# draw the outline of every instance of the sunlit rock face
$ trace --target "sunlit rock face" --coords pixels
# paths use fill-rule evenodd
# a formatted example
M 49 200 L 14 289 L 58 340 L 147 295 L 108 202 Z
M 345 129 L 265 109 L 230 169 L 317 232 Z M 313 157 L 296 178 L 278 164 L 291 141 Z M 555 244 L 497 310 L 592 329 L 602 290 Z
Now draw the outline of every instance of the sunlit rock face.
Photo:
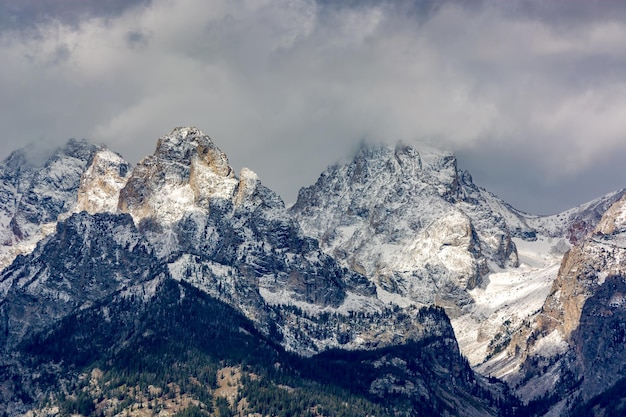
M 539 327 L 542 333 L 548 333 L 556 329 L 567 340 L 571 339 L 573 332 L 580 327 L 582 313 L 587 303 L 606 282 L 608 277 L 626 276 L 626 197 L 623 197 L 609 208 L 592 233 L 585 239 L 575 246 L 564 256 L 558 276 L 546 301 L 543 308 L 543 314 L 538 319 Z
M 622 376 L 620 372 L 626 362 L 626 329 L 625 324 L 626 314 L 626 197 L 622 197 L 606 211 L 593 231 L 575 245 L 563 258 L 558 275 L 542 308 L 525 337 L 519 340 L 517 348 L 524 361 L 518 374 L 510 378 L 524 399 L 533 399 L 555 391 L 563 400 L 557 404 L 554 412 L 564 412 L 575 397 L 578 404 L 588 400 L 615 384 Z M 562 401 L 569 399 L 567 405 Z
M 306 236 L 279 196 L 265 186 L 254 172 L 244 167 L 237 178 L 225 155 L 206 134 L 191 126 L 176 129 L 158 140 L 156 151 L 133 168 L 118 155 L 106 149 L 79 143 L 88 150 L 79 170 L 74 169 L 73 158 L 61 172 L 75 173 L 67 203 L 49 225 L 49 238 L 38 237 L 40 248 L 4 271 L 2 287 L 7 317 L 11 317 L 8 331 L 16 341 L 60 319 L 73 310 L 97 302 L 111 293 L 134 284 L 134 277 L 148 283 L 156 277 L 186 282 L 234 307 L 256 323 L 262 332 L 280 336 L 278 342 L 290 350 L 309 355 L 331 347 L 358 348 L 377 348 L 452 332 L 448 322 L 433 318 L 443 314 L 418 313 L 419 308 L 409 308 L 402 312 L 388 306 L 377 297 L 375 286 L 361 274 L 346 268 L 320 249 L 317 239 Z M 456 217 L 459 228 L 446 237 L 450 248 L 471 245 L 474 235 L 466 217 Z M 13 303 L 22 289 L 27 297 L 40 297 L 50 310 L 49 319 L 42 320 L 38 309 L 20 317 L 19 310 L 27 304 Z M 136 261 L 154 266 L 142 272 L 132 269 L 135 248 L 143 248 Z M 78 277 L 56 269 L 70 268 Z M 119 247 L 109 239 L 122 239 Z M 438 234 L 436 226 L 428 232 Z M 78 249 L 66 253 L 64 248 Z M 461 262 L 456 269 L 466 268 Z
M 90 166 L 82 175 L 77 197 L 77 203 L 74 212 L 78 212 L 85 211 L 92 214 L 103 212 L 115 213 L 117 210 L 120 191 L 126 184 L 131 172 L 131 166 L 119 155 L 107 149 L 102 149 L 95 153 Z
M 180 220 L 185 212 L 194 207 L 207 210 L 211 199 L 220 199 L 229 200 L 233 198 L 237 182 L 225 154 L 215 146 L 210 138 L 195 128 L 178 128 L 159 139 L 154 154 L 143 159 L 133 171 L 127 183 L 120 193 L 119 205 L 120 211 L 129 212 L 135 219 L 154 218 L 161 223 L 170 224 Z

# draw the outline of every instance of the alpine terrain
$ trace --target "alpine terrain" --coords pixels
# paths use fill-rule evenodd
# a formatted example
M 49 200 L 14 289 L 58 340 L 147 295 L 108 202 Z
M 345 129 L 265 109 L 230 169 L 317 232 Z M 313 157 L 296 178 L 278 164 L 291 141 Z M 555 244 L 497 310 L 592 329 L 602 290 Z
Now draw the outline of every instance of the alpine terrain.
M 518 211 L 474 183 L 470 174 L 459 169 L 455 155 L 426 147 L 363 145 L 351 161 L 329 167 L 314 184 L 301 190 L 296 203 L 290 208 L 247 167 L 235 173 L 224 153 L 199 129 L 183 126 L 160 138 L 153 153 L 134 166 L 106 147 L 73 140 L 46 157 L 37 157 L 27 148 L 13 152 L 0 166 L 0 416 L 54 416 L 75 415 L 116 416 L 400 416 L 611 415 L 623 413 L 626 364 L 625 341 L 626 191 L 621 190 L 554 216 L 535 216 Z

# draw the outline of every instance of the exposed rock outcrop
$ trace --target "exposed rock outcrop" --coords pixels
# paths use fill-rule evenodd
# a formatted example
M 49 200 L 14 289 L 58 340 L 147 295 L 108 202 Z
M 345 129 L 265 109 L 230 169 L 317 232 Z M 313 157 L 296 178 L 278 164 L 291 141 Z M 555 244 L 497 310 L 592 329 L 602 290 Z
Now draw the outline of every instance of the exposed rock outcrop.
M 78 191 L 76 207 L 72 210 L 75 212 L 85 211 L 92 214 L 104 212 L 115 213 L 117 210 L 120 192 L 126 184 L 132 169 L 131 165 L 120 156 L 107 149 L 103 149 L 96 152 L 90 166 L 82 175 Z

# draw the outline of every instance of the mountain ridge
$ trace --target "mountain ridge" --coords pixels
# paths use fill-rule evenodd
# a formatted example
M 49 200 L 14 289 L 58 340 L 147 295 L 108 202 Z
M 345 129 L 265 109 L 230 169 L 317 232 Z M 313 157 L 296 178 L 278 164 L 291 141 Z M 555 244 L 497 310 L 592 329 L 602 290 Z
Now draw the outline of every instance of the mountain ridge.
M 256 173 L 244 167 L 236 177 L 225 154 L 198 128 L 181 127 L 159 138 L 155 151 L 133 167 L 109 149 L 74 140 L 40 165 L 19 166 L 24 157 L 18 151 L 0 167 L 2 201 L 0 231 L 4 240 L 0 287 L 0 310 L 3 320 L 3 366 L 16 372 L 33 358 L 24 350 L 17 366 L 7 354 L 10 349 L 55 332 L 69 332 L 79 339 L 80 327 L 67 327 L 67 321 L 112 298 L 150 301 L 160 285 L 190 288 L 229 306 L 248 320 L 260 337 L 305 358 L 325 357 L 321 352 L 394 352 L 404 346 L 421 346 L 416 354 L 427 357 L 439 348 L 445 360 L 432 366 L 413 363 L 409 356 L 368 361 L 389 373 L 373 376 L 369 390 L 359 392 L 378 403 L 390 395 L 409 402 L 422 398 L 447 410 L 455 404 L 444 392 L 456 392 L 462 400 L 455 405 L 466 415 L 496 415 L 511 411 L 516 400 L 488 376 L 515 373 L 528 385 L 540 364 L 525 360 L 533 355 L 501 356 L 523 343 L 528 323 L 534 323 L 561 275 L 556 268 L 560 256 L 572 247 L 569 257 L 595 233 L 619 239 L 622 211 L 614 205 L 625 195 L 623 189 L 554 216 L 534 216 L 522 213 L 473 183 L 470 173 L 460 170 L 453 154 L 432 149 L 420 150 L 406 145 L 362 147 L 353 160 L 329 167 L 314 185 L 302 189 L 297 202 L 288 209 L 278 195 L 262 184 Z M 29 401 L 40 397 L 42 388 L 26 377 L 24 384 Z M 596 297 L 614 299 L 620 279 L 613 274 L 605 279 L 615 285 Z M 14 395 L 21 391 L 0 380 L 0 395 Z M 32 194 L 55 196 L 51 204 L 40 206 Z M 485 375 L 484 379 L 468 370 L 470 363 Z M 442 385 L 433 390 L 425 374 Z M 577 358 L 559 361 L 566 369 Z M 534 400 L 521 389 L 516 390 L 522 398 Z M 25 411 L 27 402 L 10 403 Z M 106 321 L 103 309 L 92 313 Z M 69 368 L 64 370 L 67 380 L 74 380 Z M 599 318 L 588 306 L 584 314 Z M 587 346 L 575 335 L 576 346 Z M 461 352 L 470 358 L 469 364 L 461 359 Z

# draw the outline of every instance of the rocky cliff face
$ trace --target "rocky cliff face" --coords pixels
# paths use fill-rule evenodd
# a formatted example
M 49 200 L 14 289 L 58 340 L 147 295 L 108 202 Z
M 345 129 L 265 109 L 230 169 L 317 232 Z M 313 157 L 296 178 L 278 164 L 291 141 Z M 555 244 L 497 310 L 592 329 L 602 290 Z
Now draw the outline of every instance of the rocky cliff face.
M 130 214 L 139 234 L 156 258 L 155 262 L 166 267 L 168 275 L 177 280 L 189 282 L 215 297 L 232 305 L 251 319 L 266 333 L 277 332 L 286 348 L 309 355 L 336 345 L 349 348 L 380 347 L 411 339 L 420 339 L 440 327 L 434 324 L 426 326 L 415 318 L 415 311 L 397 318 L 398 313 L 376 298 L 375 287 L 363 276 L 340 266 L 334 259 L 320 250 L 317 241 L 303 234 L 297 221 L 290 216 L 279 197 L 263 185 L 254 172 L 244 168 L 237 179 L 224 155 L 205 134 L 194 128 L 179 128 L 159 139 L 155 153 L 142 161 L 133 169 L 119 156 L 105 149 L 94 148 L 72 188 L 75 197 L 53 219 L 62 221 L 76 211 L 94 214 L 119 211 Z M 14 299 L 8 288 L 24 280 L 14 266 L 5 270 L 4 288 L 7 299 Z M 80 292 L 69 296 L 61 292 L 60 299 L 70 300 L 58 311 L 70 311 L 81 297 L 96 300 Z M 346 320 L 347 315 L 359 312 L 358 319 Z M 400 338 L 389 323 L 403 330 Z M 301 328 L 293 325 L 300 320 L 309 324 Z M 61 312 L 50 316 L 52 321 L 61 316 Z M 32 255 L 39 259 L 43 256 L 39 251 Z M 329 323 L 335 327 L 328 332 Z M 61 247 L 69 244 L 56 242 Z M 27 274 L 40 274 L 29 270 Z
M 59 216 L 71 210 L 77 200 L 77 192 L 83 174 L 91 163 L 98 148 L 84 141 L 70 140 L 66 146 L 56 151 L 42 163 L 33 159 L 28 150 L 16 151 L 8 157 L 0 167 L 0 269 L 8 266 L 18 254 L 31 252 L 39 240 L 52 231 Z
M 78 212 L 85 211 L 92 214 L 105 212 L 112 213 L 116 213 L 121 189 L 125 186 L 131 172 L 131 165 L 127 162 L 119 155 L 114 153 L 107 149 L 102 149 L 96 152 L 88 169 L 82 174 L 77 194 L 77 203 L 71 212 Z
M 594 230 L 606 211 L 626 194 L 626 188 L 608 194 L 596 199 L 560 213 L 542 216 L 528 214 L 515 209 L 497 197 L 488 193 L 490 206 L 504 217 L 513 237 L 532 241 L 538 237 L 563 238 L 572 244 L 576 244 Z
M 482 196 L 494 211 L 502 217 L 510 230 L 517 248 L 520 266 L 516 268 L 505 268 L 490 273 L 485 279 L 485 285 L 470 291 L 474 304 L 472 311 L 453 320 L 459 343 L 464 353 L 478 370 L 486 375 L 501 376 L 515 374 L 524 358 L 515 352 L 524 347 L 536 318 L 542 316 L 542 307 L 552 288 L 553 283 L 557 278 L 563 256 L 571 247 L 572 242 L 582 242 L 584 230 L 593 230 L 609 207 L 624 195 L 624 190 L 611 193 L 562 213 L 548 216 L 532 216 L 515 210 L 496 196 L 480 189 Z
M 119 207 L 122 211 L 128 212 L 139 220 L 149 218 L 157 219 L 160 223 L 169 224 L 178 221 L 189 208 L 208 209 L 209 200 L 231 200 L 238 182 L 234 177 L 234 173 L 228 164 L 227 156 L 215 146 L 209 137 L 194 128 L 177 128 L 170 134 L 159 139 L 155 153 L 141 161 L 133 171 L 128 182 L 121 192 Z
M 86 265 L 66 264 L 84 275 L 64 281 L 68 272 L 58 271 L 47 264 L 60 265 L 62 256 L 70 248 L 92 248 L 94 244 L 87 240 L 82 244 L 73 241 L 80 238 L 64 232 L 76 219 L 88 223 L 108 212 L 126 212 L 132 216 L 133 233 L 123 230 L 129 227 L 129 217 L 123 217 L 125 226 L 113 228 L 117 233 L 138 235 L 144 241 L 146 257 L 154 257 L 151 262 L 165 267 L 169 277 L 190 283 L 237 308 L 267 333 L 278 332 L 285 347 L 303 354 L 310 354 L 335 346 L 350 348 L 385 346 L 439 332 L 439 326 L 432 322 L 428 327 L 417 320 L 414 311 L 397 319 L 398 311 L 388 307 L 376 297 L 375 288 L 365 277 L 341 266 L 331 257 L 320 250 L 317 241 L 303 234 L 297 221 L 288 214 L 280 197 L 262 185 L 254 172 L 244 168 L 237 179 L 226 157 L 205 134 L 194 128 L 177 128 L 170 134 L 159 139 L 156 151 L 132 169 L 122 158 L 106 149 L 91 147 L 83 142 L 70 142 L 67 148 L 49 160 L 43 167 L 56 166 L 58 171 L 69 176 L 64 191 L 71 197 L 43 220 L 50 220 L 48 241 L 41 232 L 29 241 L 33 247 L 40 240 L 40 247 L 28 258 L 21 258 L 3 271 L 2 294 L 6 300 L 7 336 L 14 344 L 31 332 L 28 328 L 41 329 L 86 302 L 94 302 L 109 291 L 119 290 L 119 281 L 118 255 L 112 260 L 105 260 L 107 254 L 118 253 L 106 242 L 102 243 L 101 253 L 89 252 L 71 255 L 85 260 Z M 17 300 L 19 294 L 32 298 L 33 305 L 56 303 L 46 320 L 38 310 L 20 317 L 19 311 L 25 311 L 24 303 L 11 304 L 8 300 Z M 85 233 L 109 233 L 101 227 L 86 227 Z M 68 153 L 74 154 L 67 169 L 62 163 Z M 92 294 L 87 291 L 97 280 L 104 279 Z M 102 267 L 108 268 L 109 273 L 93 276 Z M 113 285 L 106 292 L 100 288 L 106 281 Z M 301 328 L 293 325 L 300 320 L 309 324 Z M 99 241 L 97 236 L 85 235 L 84 239 Z M 41 299 L 38 290 L 54 300 Z M 403 331 L 400 337 L 389 322 Z M 346 320 L 347 315 L 356 313 L 358 318 Z M 93 263 L 92 258 L 102 258 L 102 263 Z M 47 287 L 59 280 L 60 286 Z M 42 265 L 38 270 L 27 266 Z M 13 161 L 8 167 L 20 166 Z M 334 330 L 327 331 L 331 322 Z
M 564 256 L 558 276 L 542 309 L 543 313 L 537 321 L 541 332 L 546 334 L 556 330 L 567 340 L 571 339 L 572 332 L 580 326 L 580 321 L 583 310 L 587 302 L 605 284 L 608 277 L 617 277 L 626 275 L 626 233 L 626 195 L 608 209 L 591 235 L 575 246 Z
M 516 342 L 510 347 L 512 355 L 521 355 L 523 361 L 519 373 L 509 375 L 511 382 L 518 386 L 518 391 L 525 400 L 541 397 L 549 393 L 560 393 L 552 400 L 556 404 L 551 412 L 556 414 L 562 413 L 574 403 L 587 400 L 609 388 L 621 378 L 621 370 L 626 362 L 626 354 L 623 322 L 626 317 L 625 295 L 626 288 L 626 197 L 622 197 L 607 210 L 593 231 L 575 245 L 563 258 L 559 272 L 540 312 L 532 323 L 518 333 Z
M 409 146 L 399 145 L 395 147 L 363 147 L 350 163 L 331 167 L 322 174 L 315 185 L 301 190 L 297 201 L 291 210 L 301 223 L 306 232 L 319 239 L 324 250 L 338 259 L 346 266 L 370 278 L 376 285 L 380 296 L 389 300 L 405 298 L 404 303 L 438 304 L 447 307 L 450 313 L 457 314 L 463 306 L 472 302 L 466 291 L 475 288 L 489 270 L 489 261 L 501 266 L 517 265 L 517 254 L 502 216 L 490 209 L 480 190 L 474 186 L 469 174 L 459 171 L 453 155 L 431 150 L 421 152 Z
M 624 189 L 556 215 L 534 216 L 519 212 L 494 195 L 474 185 L 469 174 L 459 171 L 453 156 L 438 152 L 425 152 L 400 146 L 392 147 L 364 147 L 348 164 L 333 166 L 322 174 L 315 185 L 301 190 L 297 203 L 291 209 L 307 232 L 320 240 L 323 249 L 351 269 L 361 272 L 375 283 L 380 299 L 405 306 L 411 303 L 438 303 L 451 315 L 463 350 L 484 374 L 505 376 L 525 400 L 538 398 L 548 393 L 561 400 L 577 385 L 591 377 L 611 384 L 617 381 L 602 375 L 611 367 L 624 363 L 613 340 L 621 340 L 620 327 L 610 317 L 622 317 L 615 311 L 592 307 L 596 298 L 610 304 L 610 298 L 596 295 L 606 280 L 611 281 L 611 288 L 617 288 L 616 276 L 623 276 L 621 240 L 619 236 L 625 216 L 619 202 L 624 195 Z M 620 358 L 601 368 L 592 367 L 588 354 L 576 354 L 579 348 L 596 356 L 608 351 Z M 597 338 L 597 332 L 590 329 L 607 330 L 600 344 L 580 343 L 592 334 Z M 583 314 L 595 315 L 595 325 L 583 320 Z M 559 272 L 558 264 L 572 243 L 574 247 L 564 258 Z M 587 390 L 584 398 L 603 389 Z
M 276 304 L 304 303 L 314 306 L 339 308 L 350 293 L 363 296 L 371 296 L 374 288 L 362 277 L 339 267 L 334 260 L 320 251 L 316 241 L 303 235 L 297 223 L 287 213 L 281 198 L 263 185 L 250 169 L 243 169 L 239 178 L 235 177 L 226 157 L 213 143 L 210 138 L 194 128 L 180 128 L 159 139 L 155 153 L 142 161 L 133 171 L 124 188 L 120 192 L 119 209 L 130 213 L 157 251 L 158 256 L 169 265 L 170 271 L 176 279 L 187 280 L 238 307 L 252 318 L 263 322 L 265 302 Z

